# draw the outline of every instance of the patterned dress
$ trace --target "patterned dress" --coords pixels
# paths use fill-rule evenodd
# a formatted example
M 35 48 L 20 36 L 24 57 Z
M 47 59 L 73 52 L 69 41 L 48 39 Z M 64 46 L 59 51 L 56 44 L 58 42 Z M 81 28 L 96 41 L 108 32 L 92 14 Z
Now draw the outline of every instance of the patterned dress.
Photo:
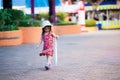
M 52 33 L 45 33 L 43 36 L 42 34 L 42 38 L 44 43 L 42 53 L 41 51 L 40 56 L 46 56 L 44 55 L 49 56 L 53 56 L 54 50 L 54 37 Z

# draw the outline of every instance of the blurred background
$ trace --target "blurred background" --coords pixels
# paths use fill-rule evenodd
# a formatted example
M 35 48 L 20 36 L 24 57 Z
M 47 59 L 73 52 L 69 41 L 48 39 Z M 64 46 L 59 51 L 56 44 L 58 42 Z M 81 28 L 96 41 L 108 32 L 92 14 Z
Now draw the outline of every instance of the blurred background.
M 101 25 L 103 29 L 120 28 L 120 0 L 0 0 L 0 8 L 3 9 L 4 9 L 6 5 L 11 8 L 17 10 L 21 10 L 25 13 L 23 14 L 33 15 L 31 16 L 37 20 L 50 19 L 50 21 L 56 25 L 57 24 L 61 24 L 65 23 L 70 24 L 78 24 L 78 18 L 79 14 L 78 13 L 80 9 L 81 3 L 80 5 L 80 1 L 83 1 L 85 6 L 85 20 L 86 26 L 97 26 L 95 25 L 99 24 Z M 51 21 L 51 17 L 48 16 L 53 16 Z M 52 4 L 55 3 L 55 5 Z M 50 5 L 51 4 L 53 5 Z

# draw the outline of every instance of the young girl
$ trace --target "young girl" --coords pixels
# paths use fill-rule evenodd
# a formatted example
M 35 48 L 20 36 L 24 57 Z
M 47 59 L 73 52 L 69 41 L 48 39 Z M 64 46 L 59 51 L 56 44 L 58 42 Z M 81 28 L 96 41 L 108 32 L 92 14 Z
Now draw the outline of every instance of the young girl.
M 46 63 L 45 68 L 46 70 L 50 69 L 51 65 L 51 61 L 53 56 L 54 50 L 54 40 L 58 38 L 59 37 L 52 32 L 52 27 L 51 29 L 52 26 L 50 22 L 46 20 L 46 22 L 45 20 L 42 24 L 42 31 L 41 40 L 38 45 L 37 48 L 43 43 L 45 43 L 43 45 L 43 49 L 41 53 L 38 55 L 42 56 L 46 56 L 47 58 L 47 65 Z

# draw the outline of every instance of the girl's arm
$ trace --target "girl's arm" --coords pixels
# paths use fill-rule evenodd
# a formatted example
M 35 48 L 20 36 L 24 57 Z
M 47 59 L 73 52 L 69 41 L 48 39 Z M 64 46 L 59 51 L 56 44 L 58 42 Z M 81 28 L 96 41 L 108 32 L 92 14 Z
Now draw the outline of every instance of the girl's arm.
M 54 33 L 52 33 L 54 38 L 58 39 L 59 36 Z
M 43 42 L 42 37 L 41 35 L 41 37 L 36 49 L 38 49 Z

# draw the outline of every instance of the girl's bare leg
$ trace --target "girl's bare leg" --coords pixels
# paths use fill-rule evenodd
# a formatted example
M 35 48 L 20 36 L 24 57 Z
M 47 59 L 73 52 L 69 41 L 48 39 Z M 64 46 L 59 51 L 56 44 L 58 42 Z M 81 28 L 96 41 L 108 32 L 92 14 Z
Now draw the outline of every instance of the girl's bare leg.
M 49 70 L 51 66 L 51 62 L 52 56 L 47 56 L 47 65 L 45 66 L 46 70 Z
M 47 64 L 51 64 L 52 56 L 47 56 Z

